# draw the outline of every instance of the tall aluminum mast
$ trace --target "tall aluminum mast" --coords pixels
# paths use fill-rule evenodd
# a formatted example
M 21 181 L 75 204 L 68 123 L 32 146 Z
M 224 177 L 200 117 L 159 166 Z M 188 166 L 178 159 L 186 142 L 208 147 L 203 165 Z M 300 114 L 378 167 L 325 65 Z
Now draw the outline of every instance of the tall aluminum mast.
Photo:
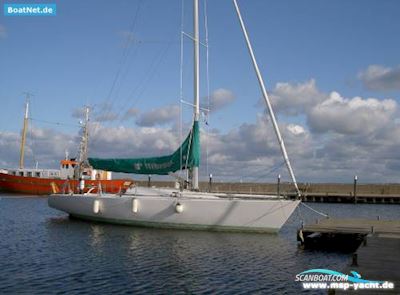
M 292 180 L 296 190 L 297 194 L 300 195 L 300 193 L 294 173 L 290 163 L 284 143 L 283 139 L 279 130 L 279 129 L 272 106 L 269 99 L 264 83 L 263 79 L 260 72 L 248 35 L 247 31 L 240 12 L 239 7 L 236 0 L 233 0 L 236 10 L 241 26 L 247 45 L 253 64 L 256 73 L 262 92 L 264 99 L 268 109 L 278 141 L 280 145 L 281 151 L 283 156 L 290 176 Z
M 200 112 L 199 101 L 199 9 L 199 5 L 198 0 L 194 0 L 193 2 L 194 34 L 193 38 L 194 44 L 194 121 L 199 121 Z M 199 189 L 199 172 L 198 167 L 192 167 L 192 187 L 195 191 Z

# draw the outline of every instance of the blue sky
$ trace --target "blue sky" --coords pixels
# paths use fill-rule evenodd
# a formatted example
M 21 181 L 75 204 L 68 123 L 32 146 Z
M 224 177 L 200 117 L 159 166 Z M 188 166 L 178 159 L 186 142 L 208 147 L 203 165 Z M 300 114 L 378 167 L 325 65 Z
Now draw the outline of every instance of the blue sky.
M 35 93 L 32 102 L 32 117 L 49 121 L 76 124 L 78 119 L 72 114 L 84 104 L 92 105 L 97 116 L 116 114 L 120 119 L 99 122 L 103 128 L 136 128 L 151 127 L 170 132 L 177 120 L 167 119 L 149 126 L 139 126 L 140 119 L 150 112 L 154 115 L 163 108 L 178 104 L 180 88 L 179 80 L 181 0 L 167 1 L 156 0 L 138 1 L 57 1 L 57 17 L 11 17 L 0 15 L 0 97 L 2 104 L 0 111 L 0 132 L 18 133 L 21 127 L 24 100 L 22 92 L 29 91 Z M 398 74 L 400 42 L 398 37 L 400 28 L 399 1 L 270 1 L 255 0 L 239 2 L 267 87 L 274 98 L 281 124 L 293 124 L 301 126 L 312 139 L 306 149 L 313 149 L 311 159 L 306 154 L 296 155 L 296 147 L 288 148 L 298 160 L 294 165 L 316 169 L 312 164 L 320 146 L 325 152 L 332 146 L 329 141 L 349 140 L 358 148 L 376 140 L 384 132 L 393 137 L 397 131 L 397 125 L 390 131 L 380 129 L 395 122 L 400 91 Z M 221 145 L 229 144 L 229 140 L 244 126 L 250 125 L 257 129 L 257 116 L 264 111 L 259 103 L 260 92 L 232 2 L 220 0 L 207 2 L 210 62 L 210 91 L 224 90 L 222 107 L 211 114 L 210 127 L 219 131 L 223 139 Z M 300 105 L 295 103 L 289 107 L 291 99 L 308 94 L 295 92 L 309 81 L 317 103 L 324 103 L 332 91 L 349 100 L 359 96 L 365 104 L 353 118 L 364 118 L 361 112 L 376 102 L 366 102 L 366 98 L 374 98 L 378 104 L 390 98 L 397 104 L 384 107 L 385 112 L 371 117 L 381 122 L 384 117 L 389 123 L 369 128 L 362 141 L 352 131 L 345 128 L 316 128 L 316 120 L 321 117 L 315 109 L 292 111 Z M 323 176 L 305 173 L 299 178 L 305 181 L 344 181 L 358 170 L 357 166 L 369 165 L 361 160 L 364 164 L 351 166 L 331 174 L 329 167 Z M 192 100 L 191 42 L 185 38 L 184 65 L 184 98 Z M 34 122 L 34 128 L 41 129 L 46 128 L 73 138 L 77 133 L 77 127 L 55 126 Z M 184 31 L 188 33 L 192 31 L 192 2 L 185 1 Z M 205 49 L 201 48 L 202 80 L 201 97 L 207 97 L 204 66 Z M 388 164 L 384 167 L 375 167 L 378 175 L 392 174 L 397 169 Z M 172 150 L 177 143 L 168 142 L 153 150 L 160 153 Z M 120 118 L 130 108 L 138 109 L 138 113 L 128 121 Z M 255 158 L 250 158 L 248 163 L 239 162 L 232 170 L 243 166 L 252 167 L 252 162 L 260 158 L 257 151 Z M 14 163 L 5 159 L 10 150 L 4 146 L 2 165 L 10 166 Z M 190 120 L 190 110 L 185 108 L 185 120 Z M 288 83 L 286 88 L 276 88 L 279 82 Z M 392 84 L 381 82 L 388 74 Z M 235 159 L 247 150 L 237 149 Z M 379 66 L 377 77 L 374 73 L 373 65 Z M 381 159 L 389 160 L 385 149 Z M 267 169 L 275 164 L 277 160 L 266 164 Z M 398 143 L 390 142 L 390 149 L 394 149 Z M 214 149 L 215 157 L 224 153 Z M 114 156 L 127 156 L 116 151 Z M 371 147 L 364 155 L 374 152 Z M 339 160 L 348 163 L 343 155 Z M 53 153 L 59 156 L 61 148 Z M 363 124 L 349 121 L 348 124 Z

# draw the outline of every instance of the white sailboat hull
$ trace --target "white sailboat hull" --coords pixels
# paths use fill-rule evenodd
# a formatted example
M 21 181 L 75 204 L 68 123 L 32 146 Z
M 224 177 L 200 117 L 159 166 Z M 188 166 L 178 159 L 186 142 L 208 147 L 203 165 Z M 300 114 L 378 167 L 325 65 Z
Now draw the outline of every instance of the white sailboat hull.
M 211 230 L 257 232 L 277 232 L 287 220 L 300 202 L 275 198 L 252 199 L 244 197 L 229 198 L 210 194 L 190 193 L 177 197 L 176 193 L 170 194 L 153 194 L 145 193 L 133 195 L 104 195 L 100 196 L 94 195 L 53 195 L 48 198 L 49 206 L 67 213 L 74 217 L 89 220 L 112 223 L 152 227 L 177 228 Z

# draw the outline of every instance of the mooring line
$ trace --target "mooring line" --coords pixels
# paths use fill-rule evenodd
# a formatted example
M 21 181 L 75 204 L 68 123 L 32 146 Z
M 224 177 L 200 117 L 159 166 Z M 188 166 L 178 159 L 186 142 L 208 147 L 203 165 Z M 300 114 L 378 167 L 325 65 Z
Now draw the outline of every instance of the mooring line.
M 313 208 L 307 205 L 303 202 L 301 202 L 301 204 L 310 210 L 318 214 L 327 218 L 329 218 L 329 215 L 328 215 Z

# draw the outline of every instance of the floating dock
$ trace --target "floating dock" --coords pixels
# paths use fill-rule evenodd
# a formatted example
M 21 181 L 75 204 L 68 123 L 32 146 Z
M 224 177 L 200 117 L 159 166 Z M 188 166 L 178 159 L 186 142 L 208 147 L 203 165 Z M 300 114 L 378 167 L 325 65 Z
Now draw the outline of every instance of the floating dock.
M 329 218 L 320 220 L 314 224 L 304 226 L 298 231 L 297 238 L 303 248 L 307 249 L 336 250 L 346 251 L 353 254 L 348 266 L 342 273 L 348 274 L 352 271 L 356 271 L 364 278 L 372 280 L 385 281 L 394 283 L 395 288 L 391 290 L 362 290 L 362 294 L 381 294 L 380 291 L 384 294 L 400 294 L 400 221 L 360 219 L 334 219 Z M 334 290 L 330 290 L 328 294 L 348 294 L 349 291 Z

